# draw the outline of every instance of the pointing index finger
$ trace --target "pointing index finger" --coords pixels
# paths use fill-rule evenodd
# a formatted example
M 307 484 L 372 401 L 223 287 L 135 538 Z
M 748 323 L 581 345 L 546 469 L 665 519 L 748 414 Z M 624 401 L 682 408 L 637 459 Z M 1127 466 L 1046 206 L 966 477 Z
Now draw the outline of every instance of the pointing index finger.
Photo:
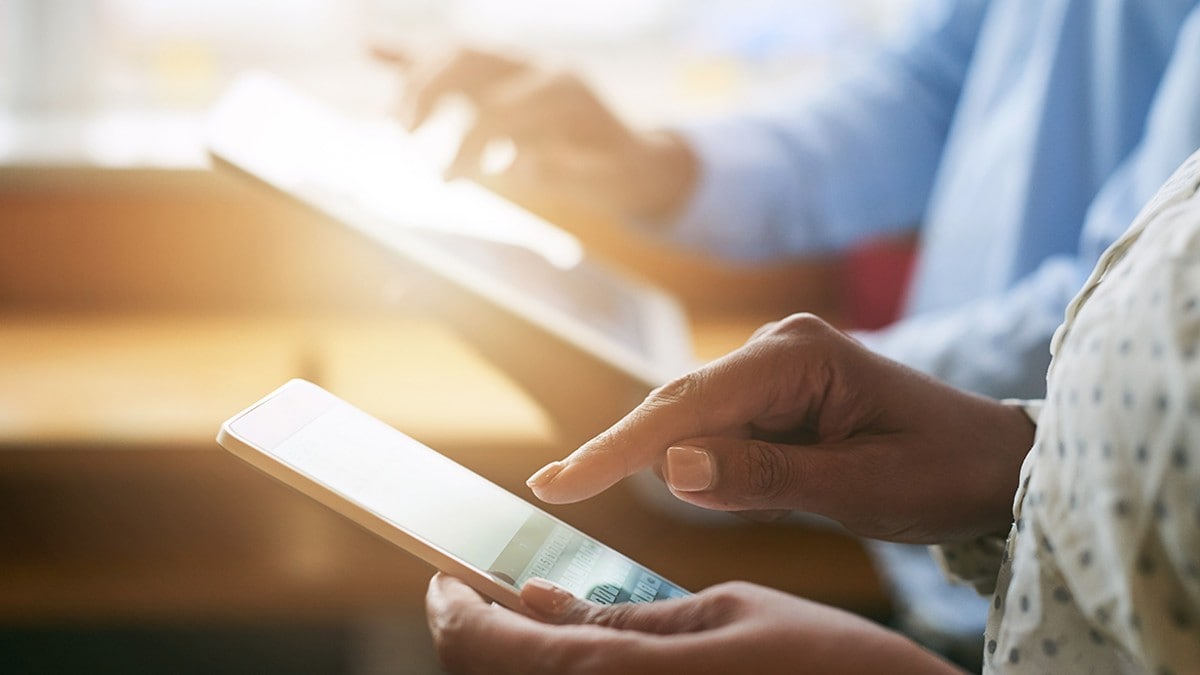
M 525 63 L 500 55 L 468 49 L 460 49 L 445 57 L 410 67 L 410 79 L 406 92 L 402 113 L 409 128 L 416 128 L 429 117 L 437 103 L 444 97 L 453 93 L 461 93 L 476 102 L 494 85 L 530 68 Z
M 595 495 L 636 472 L 660 461 L 667 448 L 679 440 L 701 436 L 717 435 L 741 428 L 763 410 L 765 386 L 757 375 L 763 358 L 747 358 L 754 353 L 744 348 L 653 391 L 641 404 L 613 426 L 582 446 L 563 460 L 549 464 L 529 479 L 528 484 L 539 498 L 550 503 L 567 503 L 579 501 Z

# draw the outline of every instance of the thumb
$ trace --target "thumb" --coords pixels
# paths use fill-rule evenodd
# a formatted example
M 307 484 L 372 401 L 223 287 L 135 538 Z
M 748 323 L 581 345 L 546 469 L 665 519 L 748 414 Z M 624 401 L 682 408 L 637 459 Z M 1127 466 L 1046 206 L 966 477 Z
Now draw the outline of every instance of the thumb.
M 689 598 L 670 600 L 662 600 L 646 603 L 623 603 L 611 605 L 602 605 L 577 598 L 565 589 L 545 579 L 533 577 L 529 579 L 521 589 L 521 601 L 528 613 L 535 618 L 549 623 L 560 624 L 583 624 L 601 626 L 617 629 L 663 634 L 674 633 L 683 630 L 692 613 L 681 609 L 681 603 L 689 603 Z
M 827 464 L 839 454 L 819 446 L 779 444 L 753 439 L 711 438 L 694 439 L 674 445 L 667 450 L 664 463 L 665 480 L 674 495 L 684 501 L 712 510 L 737 511 L 776 509 L 810 510 L 823 501 L 822 495 L 837 469 Z

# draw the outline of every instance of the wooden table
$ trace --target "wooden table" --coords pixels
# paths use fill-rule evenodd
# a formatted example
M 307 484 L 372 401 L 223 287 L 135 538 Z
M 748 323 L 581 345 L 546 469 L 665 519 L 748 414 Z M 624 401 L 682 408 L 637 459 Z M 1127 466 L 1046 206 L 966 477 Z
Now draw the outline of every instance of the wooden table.
M 315 617 L 323 620 L 400 610 L 418 615 L 430 568 L 234 460 L 212 441 L 221 421 L 292 376 L 312 379 L 524 497 L 528 473 L 573 449 L 536 401 L 445 326 L 410 310 L 415 279 L 378 248 L 303 209 L 217 172 L 0 167 L 0 514 L 0 623 L 15 626 L 79 621 L 138 622 Z M 795 524 L 774 526 L 680 520 L 626 485 L 584 503 L 551 511 L 691 589 L 737 577 L 876 615 L 887 613 L 887 602 L 860 544 L 834 531 Z M 827 261 L 763 269 L 727 267 L 675 254 L 627 229 L 545 204 L 545 215 L 581 233 L 589 248 L 665 285 L 686 303 L 694 318 L 696 352 L 713 357 L 741 343 L 759 324 L 794 309 L 829 307 L 836 295 Z
M 519 494 L 528 495 L 522 481 L 533 469 L 570 451 L 555 438 L 554 426 L 534 401 L 447 329 L 423 317 L 397 315 L 156 314 L 12 315 L 0 322 L 0 511 L 0 623 L 239 616 L 341 616 L 397 607 L 419 607 L 430 568 L 256 472 L 220 450 L 212 439 L 221 421 L 290 377 L 307 376 Z M 795 525 L 685 522 L 652 505 L 625 486 L 585 503 L 551 511 L 692 589 L 733 578 L 751 580 L 874 615 L 886 614 L 887 602 L 858 543 L 833 530 Z M 698 328 L 698 341 L 709 354 L 740 343 L 754 326 L 718 321 Z

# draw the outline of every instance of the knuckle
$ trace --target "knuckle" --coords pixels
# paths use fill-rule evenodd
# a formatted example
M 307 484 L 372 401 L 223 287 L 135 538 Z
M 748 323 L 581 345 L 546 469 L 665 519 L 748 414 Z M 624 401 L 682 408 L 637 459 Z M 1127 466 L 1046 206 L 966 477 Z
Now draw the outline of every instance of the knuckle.
M 753 340 L 765 335 L 773 333 L 779 325 L 780 321 L 772 321 L 762 325 L 755 330 L 751 336 L 750 340 Z
M 611 607 L 599 605 L 591 600 L 574 599 L 558 618 L 556 622 L 562 624 L 596 624 L 602 622 L 604 613 Z
M 719 624 L 738 616 L 743 612 L 745 603 L 744 598 L 755 589 L 754 585 L 746 582 L 738 581 L 730 581 L 711 587 L 706 593 L 705 604 L 710 621 Z
M 594 603 L 587 603 L 584 607 L 582 623 L 608 628 L 619 629 L 624 629 L 635 623 L 640 612 L 644 611 L 645 605 L 633 602 L 624 602 L 619 604 L 607 605 L 602 605 Z
M 644 405 L 654 408 L 665 407 L 689 401 L 695 398 L 702 388 L 700 376 L 695 372 L 691 372 L 675 379 L 653 390 L 645 399 Z
M 716 412 L 706 408 L 705 401 L 706 379 L 702 371 L 693 371 L 675 379 L 651 392 L 638 408 L 638 415 L 644 418 L 664 413 L 684 427 L 691 430 L 700 429 L 704 424 L 704 418 Z
M 715 585 L 711 589 L 717 599 L 727 604 L 740 605 L 744 596 L 750 591 L 759 588 L 751 583 L 739 580 L 734 580 Z
M 750 495 L 763 502 L 775 502 L 789 495 L 794 487 L 795 481 L 788 459 L 783 450 L 777 446 L 768 442 L 756 440 L 749 442 L 745 455 L 746 461 L 746 487 Z
M 603 627 L 618 628 L 624 625 L 625 619 L 629 606 L 625 605 L 612 605 L 606 606 L 596 605 L 592 605 L 585 611 L 584 622 L 593 625 Z
M 431 625 L 431 633 L 434 649 L 440 665 L 443 669 L 449 672 L 463 672 L 467 664 L 463 661 L 462 656 L 465 652 L 461 647 L 458 632 L 451 621 L 439 621 Z
M 842 334 L 815 314 L 807 313 L 795 313 L 772 323 L 761 326 L 747 344 L 764 358 L 794 360 L 799 349 L 805 355 L 802 361 L 806 363 L 819 362 L 818 354 L 827 352 L 833 343 L 831 339 Z
M 831 329 L 830 325 L 815 314 L 804 312 L 792 314 L 777 322 L 771 330 L 777 332 L 805 335 L 825 333 Z

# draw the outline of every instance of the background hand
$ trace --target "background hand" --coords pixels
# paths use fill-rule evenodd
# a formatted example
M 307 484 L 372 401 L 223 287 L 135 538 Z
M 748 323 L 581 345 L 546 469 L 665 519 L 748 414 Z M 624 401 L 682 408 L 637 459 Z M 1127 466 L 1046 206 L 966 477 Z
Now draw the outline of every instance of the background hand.
M 539 498 L 553 503 L 573 502 L 592 496 L 638 470 L 660 464 L 669 488 L 678 498 L 703 507 L 727 511 L 797 509 L 829 516 L 862 536 L 921 543 L 947 542 L 1007 528 L 1021 463 L 1032 443 L 1033 427 L 1019 410 L 955 389 L 873 353 L 813 315 L 796 315 L 767 327 L 738 350 L 659 389 L 622 420 L 560 462 L 549 464 L 528 482 Z
M 643 218 L 664 217 L 684 203 L 694 181 L 695 159 L 680 139 L 663 132 L 636 132 L 615 116 L 581 79 L 571 73 L 548 70 L 511 57 L 472 49 L 460 49 L 440 58 L 421 60 L 380 50 L 377 54 L 398 64 L 409 76 L 400 118 L 412 130 L 422 125 L 443 98 L 457 93 L 472 101 L 477 114 L 473 125 L 466 132 L 446 177 L 467 177 L 506 193 L 539 194 L 616 211 L 619 215 Z M 511 166 L 496 174 L 486 174 L 480 164 L 489 142 L 511 140 L 516 154 Z
M 428 622 L 442 665 L 453 673 L 522 674 L 616 673 L 622 675 L 674 673 L 826 673 L 901 673 L 958 672 L 952 666 L 897 635 L 852 614 L 747 583 L 727 583 L 686 598 L 648 603 L 602 606 L 582 601 L 542 580 L 531 580 L 521 591 L 527 617 L 491 604 L 459 580 L 440 574 L 431 581 L 426 600 Z

